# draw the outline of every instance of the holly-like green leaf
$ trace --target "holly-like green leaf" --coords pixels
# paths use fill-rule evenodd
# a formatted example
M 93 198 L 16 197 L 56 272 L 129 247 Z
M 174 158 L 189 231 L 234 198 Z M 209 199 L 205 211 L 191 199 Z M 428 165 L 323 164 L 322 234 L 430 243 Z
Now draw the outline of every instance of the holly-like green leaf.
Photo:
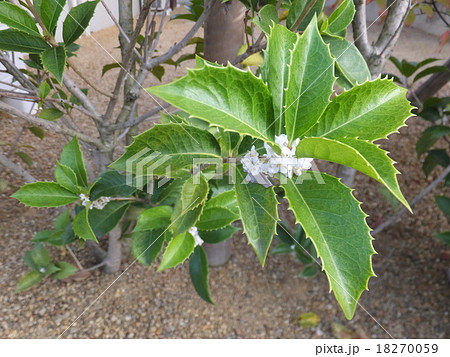
M 41 0 L 40 2 L 39 11 L 46 28 L 54 36 L 55 34 L 58 20 L 64 7 L 66 3 L 66 0 Z
M 62 235 L 63 231 L 61 230 L 44 230 L 34 234 L 36 235 L 32 238 L 32 242 L 38 242 L 45 243 L 53 245 L 61 245 L 62 239 Z
M 236 214 L 239 214 L 239 211 L 237 207 L 236 198 L 236 194 L 233 188 L 234 187 L 229 191 L 222 192 L 208 200 L 206 204 L 205 209 L 208 209 L 216 207 L 225 208 Z
M 161 205 L 174 205 L 179 199 L 184 182 L 186 178 L 176 178 L 169 184 L 164 188 L 156 199 L 156 202 Z
M 344 0 L 335 11 L 331 14 L 325 23 L 327 27 L 323 29 L 324 32 L 334 34 L 338 34 L 345 30 L 352 22 L 355 11 L 355 7 L 352 0 Z
M 78 140 L 75 136 L 63 149 L 60 159 L 60 163 L 70 168 L 76 173 L 78 186 L 87 187 L 87 175 L 83 157 L 79 144 Z
M 56 218 L 54 225 L 54 230 L 46 230 L 38 232 L 32 239 L 33 242 L 45 242 L 45 243 L 57 246 L 62 246 L 70 243 L 75 240 L 75 235 L 72 228 L 72 224 L 70 215 L 70 211 L 71 210 L 67 209 Z
M 441 137 L 450 135 L 450 127 L 443 125 L 435 125 L 427 128 L 421 135 L 418 140 L 416 144 L 416 152 L 419 157 L 425 152 L 431 148 Z
M 191 210 L 195 208 L 206 201 L 207 196 L 209 191 L 208 183 L 204 176 L 200 172 L 199 174 L 193 175 L 186 180 L 182 188 L 181 195 L 181 210 Z
M 179 234 L 185 232 L 192 227 L 194 227 L 199 218 L 202 213 L 204 207 L 204 203 L 197 207 L 191 210 L 182 210 L 180 200 L 175 205 L 173 213 L 172 213 L 170 229 L 173 233 L 174 237 Z
M 173 210 L 170 206 L 161 205 L 145 210 L 139 215 L 138 220 L 133 232 L 138 232 L 159 229 L 167 226 L 170 224 L 170 220 Z
M 111 231 L 114 227 L 115 228 L 122 218 L 130 204 L 130 201 L 114 201 L 110 202 L 101 210 L 95 209 L 89 210 L 88 214 L 89 224 L 91 228 L 95 235 L 99 237 L 104 235 Z
M 108 64 L 104 66 L 103 65 L 102 73 L 102 77 L 109 71 L 116 68 L 121 68 L 123 64 L 115 62 L 114 63 Z
M 161 263 L 157 270 L 160 271 L 170 268 L 174 267 L 184 262 L 192 253 L 194 251 L 195 241 L 193 237 L 190 233 L 185 232 L 180 234 L 179 234 L 170 241 L 163 255 Z
M 348 319 L 353 317 L 358 299 L 367 286 L 369 278 L 374 275 L 371 263 L 371 256 L 375 253 L 371 242 L 370 229 L 366 222 L 366 216 L 361 209 L 359 203 L 353 196 L 350 189 L 342 184 L 337 178 L 322 173 L 324 184 L 319 184 L 314 180 L 305 180 L 300 184 L 296 184 L 293 179 L 287 179 L 287 184 L 282 184 L 290 205 L 290 209 L 294 212 L 297 222 L 301 224 L 306 234 L 312 241 L 321 260 L 329 281 L 330 287 Z
M 71 223 L 71 220 L 70 209 L 66 209 L 66 210 L 59 214 L 55 220 L 54 224 L 54 228 L 57 229 L 62 229 L 66 228 L 67 225 Z
M 307 29 L 298 39 L 292 52 L 286 96 L 285 107 L 285 119 L 286 133 L 291 143 L 304 134 L 316 123 L 328 104 L 331 95 L 333 91 L 333 86 L 335 79 L 333 72 L 333 60 L 327 46 L 323 41 L 318 31 L 316 18 L 314 17 Z
M 441 241 L 446 244 L 450 246 L 450 231 L 445 231 L 447 232 L 441 232 L 436 234 Z
M 33 249 L 30 250 L 25 253 L 24 258 L 25 263 L 32 269 L 40 272 L 45 273 L 45 269 L 51 264 L 51 258 L 49 253 L 45 247 L 40 243 L 36 243 Z
M 89 24 L 90 21 L 94 14 L 97 5 L 99 0 L 94 1 L 87 1 L 80 4 L 76 6 L 71 8 L 64 21 L 63 26 L 63 40 L 66 46 L 76 41 L 83 33 Z
M 6 1 L 0 1 L 0 22 L 14 29 L 16 29 L 35 36 L 41 36 L 38 29 L 33 18 L 29 14 L 28 12 L 18 6 L 13 4 Z
M 274 136 L 275 128 L 272 124 L 274 119 L 273 114 L 272 100 L 267 87 L 261 79 L 254 76 L 252 72 L 240 70 L 230 65 L 226 67 L 215 66 L 205 62 L 201 68 L 188 70 L 188 75 L 169 84 L 147 88 L 149 92 L 163 99 L 193 116 L 204 120 L 213 125 L 223 128 L 227 131 L 237 132 L 242 135 L 249 135 L 274 144 Z
M 76 201 L 79 197 L 78 195 L 73 193 L 62 187 L 58 184 L 53 182 L 35 182 L 23 186 L 15 193 L 11 197 L 15 198 L 25 205 L 33 207 L 54 207 L 63 206 Z
M 335 97 L 326 109 L 319 121 L 305 136 L 316 136 L 337 139 L 345 137 L 356 137 L 362 140 L 372 141 L 385 138 L 390 134 L 397 131 L 411 115 L 411 107 L 406 97 L 407 90 L 394 84 L 391 80 L 383 79 L 378 79 L 361 84 Z
M 230 210 L 226 208 L 220 207 L 205 208 L 202 214 L 196 224 L 196 227 L 200 230 L 206 231 L 215 230 L 221 229 L 227 226 L 231 223 L 239 219 L 239 213 L 234 213 Z
M 267 48 L 264 54 L 265 61 L 261 68 L 261 74 L 263 79 L 267 84 L 273 100 L 275 127 L 275 131 L 276 135 L 280 135 L 284 129 L 285 123 L 285 116 L 284 112 L 285 108 L 286 89 L 288 85 L 289 71 L 289 67 L 291 63 L 291 53 L 299 36 L 280 25 L 275 25 L 272 29 L 268 38 Z
M 73 231 L 71 221 L 69 226 L 68 225 L 63 228 L 56 228 L 53 230 L 46 230 L 38 232 L 32 239 L 33 242 L 40 242 L 56 246 L 63 246 L 68 244 L 76 240 L 76 237 Z
M 252 245 L 263 267 L 271 243 L 276 230 L 276 224 L 278 220 L 277 202 L 273 187 L 265 188 L 261 185 L 253 183 L 245 183 L 245 179 L 246 175 L 243 171 L 242 167 L 236 167 L 236 182 L 235 187 L 237 202 L 244 231 L 250 244 Z
M 61 46 L 57 47 L 51 48 L 43 52 L 41 57 L 42 59 L 42 63 L 45 69 L 53 75 L 60 84 L 62 81 L 64 72 L 66 64 L 66 51 L 64 47 Z
M 160 83 L 162 80 L 163 75 L 164 77 L 165 70 L 163 66 L 157 66 L 153 68 L 151 72 L 155 77 L 159 79 Z
M 240 229 L 232 226 L 227 226 L 227 227 L 217 230 L 204 231 L 200 230 L 198 231 L 199 235 L 203 241 L 210 244 L 214 244 L 219 243 L 228 239 L 234 235 Z
M 207 302 L 213 304 L 210 294 L 209 290 L 208 277 L 208 267 L 207 258 L 205 253 L 202 247 L 199 246 L 194 249 L 194 251 L 189 260 L 189 271 L 192 283 L 196 291 L 201 298 Z
M 343 138 L 338 140 L 323 138 L 303 138 L 297 147 L 296 154 L 299 157 L 309 157 L 333 162 L 351 167 L 371 177 L 381 183 L 403 204 L 409 209 L 409 205 L 402 194 L 397 181 L 396 176 L 399 172 L 394 166 L 394 162 L 387 156 L 387 153 L 376 145 L 366 141 L 350 138 Z
M 61 279 L 65 279 L 76 273 L 78 270 L 76 267 L 69 263 L 63 261 L 59 261 L 55 263 L 56 267 L 60 269 L 56 272 L 52 274 L 52 277 L 59 280 Z
M 278 24 L 279 22 L 278 16 L 278 12 L 275 6 L 271 4 L 267 4 L 262 7 L 258 14 L 257 13 L 253 19 L 253 21 L 264 33 L 268 34 L 270 33 L 270 29 L 274 24 Z
M 413 83 L 414 83 L 420 79 L 434 73 L 443 72 L 448 72 L 450 71 L 448 67 L 446 66 L 431 66 L 420 72 L 414 77 Z
M 86 240 L 92 240 L 97 241 L 97 239 L 90 225 L 88 216 L 89 212 L 89 203 L 88 206 L 80 211 L 75 217 L 73 223 L 73 229 L 75 234 L 79 237 Z
M 39 127 L 35 126 L 31 126 L 33 127 L 28 127 L 28 131 L 29 129 L 31 133 L 40 139 L 44 139 L 45 135 L 45 133 L 43 129 Z
M 291 29 L 300 17 L 300 16 L 304 16 L 302 21 L 296 30 L 300 31 L 304 31 L 315 15 L 318 16 L 323 9 L 325 4 L 325 0 L 317 0 L 310 10 L 304 15 L 304 13 L 307 9 L 309 5 L 313 0 L 292 0 L 287 19 L 286 20 L 286 27 Z
M 169 177 L 175 177 L 180 175 L 180 171 L 191 169 L 195 159 L 210 158 L 220 158 L 220 147 L 214 136 L 207 131 L 196 128 L 192 126 L 177 124 L 166 124 L 162 125 L 156 125 L 142 134 L 135 137 L 133 142 L 127 149 L 124 155 L 111 165 L 110 167 L 128 172 L 132 172 L 139 176 L 148 176 L 159 175 Z
M 55 170 L 55 178 L 58 184 L 64 188 L 76 194 L 79 193 L 79 189 L 76 187 L 77 183 L 77 178 L 75 173 L 70 167 L 63 165 L 58 162 L 56 167 Z
M 439 208 L 445 215 L 450 216 L 450 198 L 445 196 L 435 196 L 435 201 Z
M 92 186 L 90 193 L 90 199 L 93 201 L 103 196 L 107 197 L 118 196 L 123 197 L 127 197 L 131 196 L 136 192 L 136 188 L 131 186 L 127 185 L 127 180 L 126 176 L 116 171 L 113 170 L 102 173 Z
M 39 114 L 39 118 L 44 119 L 50 121 L 54 121 L 62 117 L 64 114 L 63 112 L 56 108 L 44 108 Z
M 51 88 L 47 81 L 44 81 L 39 87 L 39 97 L 43 100 L 50 94 Z
M 164 241 L 164 230 L 158 228 L 157 230 L 133 232 L 131 239 L 132 239 L 132 253 L 134 258 L 144 265 L 148 266 L 152 264 L 153 262 L 158 256 L 162 249 Z
M 6 29 L 0 31 L 0 50 L 9 51 L 20 52 L 32 54 L 39 54 L 51 47 L 47 42 L 40 37 L 31 35 L 15 29 Z
M 330 45 L 330 50 L 332 55 L 336 61 L 336 66 L 339 72 L 344 78 L 347 81 L 353 86 L 360 84 L 371 79 L 371 75 L 369 70 L 367 64 L 357 48 L 350 42 L 343 38 L 338 38 L 327 36 L 323 37 L 324 42 Z
M 30 272 L 20 279 L 18 283 L 16 288 L 16 292 L 21 292 L 28 289 L 37 284 L 45 277 L 45 274 L 41 273 L 37 271 L 33 271 L 31 272 Z
M 14 154 L 19 157 L 22 161 L 30 167 L 33 165 L 33 161 L 32 159 L 27 153 L 19 151 L 20 152 L 15 152 Z

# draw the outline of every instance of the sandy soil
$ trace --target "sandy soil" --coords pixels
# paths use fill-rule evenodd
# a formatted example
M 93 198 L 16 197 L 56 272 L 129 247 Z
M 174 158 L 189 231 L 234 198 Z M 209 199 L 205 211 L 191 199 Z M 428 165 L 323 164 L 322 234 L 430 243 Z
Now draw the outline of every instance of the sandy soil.
M 450 263 L 439 258 L 445 247 L 434 235 L 435 231 L 449 229 L 449 223 L 436 207 L 431 194 L 415 208 L 415 214 L 406 216 L 397 224 L 375 238 L 374 246 L 379 254 L 374 257 L 374 269 L 378 277 L 370 280 L 370 291 L 364 293 L 354 319 L 346 321 L 335 300 L 328 292 L 328 284 L 324 274 L 308 280 L 297 277 L 302 267 L 293 257 L 270 256 L 265 269 L 261 268 L 254 253 L 240 234 L 233 237 L 233 255 L 227 265 L 210 270 L 211 292 L 216 305 L 207 305 L 196 294 L 191 285 L 186 265 L 157 274 L 156 267 L 146 268 L 128 259 L 119 274 L 107 275 L 97 272 L 87 279 L 79 282 L 64 283 L 51 280 L 22 294 L 13 292 L 17 281 L 27 270 L 22 258 L 25 250 L 31 247 L 30 240 L 37 231 L 51 227 L 56 211 L 24 208 L 8 196 L 15 190 L 10 188 L 1 193 L 0 222 L 0 338 L 54 338 L 65 332 L 65 338 L 287 338 L 333 338 L 332 324 L 336 322 L 370 337 L 386 338 L 390 335 L 397 338 L 448 338 L 450 334 L 449 313 L 450 290 L 444 271 Z M 407 198 L 411 200 L 438 172 L 426 181 L 414 153 L 415 141 L 427 124 L 418 119 L 411 119 L 399 135 L 394 135 L 381 145 L 391 152 L 401 172 L 400 184 Z M 88 76 L 106 88 L 113 86 L 114 70 L 100 80 L 101 67 L 117 58 L 117 31 L 111 28 L 83 38 L 78 63 Z M 437 39 L 414 29 L 408 29 L 403 32 L 394 56 L 411 60 L 420 60 L 432 56 L 449 58 L 450 46 L 439 50 Z M 20 142 L 36 147 L 34 151 L 24 147 L 37 160 L 30 172 L 41 180 L 50 180 L 55 162 L 65 139 L 49 133 L 43 142 L 27 133 Z M 364 203 L 364 210 L 370 215 L 369 224 L 375 226 L 394 212 L 378 191 L 379 186 L 365 176 L 358 175 L 355 195 Z M 164 32 L 159 51 L 163 51 L 180 38 L 190 24 L 181 21 L 169 23 Z M 17 133 L 19 122 L 1 117 L 0 140 L 11 140 Z M 304 312 L 314 312 L 322 318 L 319 326 L 309 329 L 300 327 L 294 320 Z M 175 71 L 168 67 L 164 82 L 186 73 L 184 67 Z M 153 99 L 145 95 L 141 100 L 142 111 L 154 106 Z M 22 183 L 4 170 L 0 176 L 18 187 Z M 83 250 L 75 248 L 83 263 L 88 266 L 92 261 Z M 80 117 L 77 124 L 87 132 L 91 130 L 85 118 Z M 149 77 L 144 86 L 157 85 L 157 78 Z M 106 103 L 93 92 L 93 99 L 101 106 Z M 54 256 L 63 255 L 62 251 L 52 249 Z M 434 193 L 445 193 L 441 188 Z M 375 24 L 371 30 L 380 30 Z M 448 86 L 442 91 L 449 94 Z

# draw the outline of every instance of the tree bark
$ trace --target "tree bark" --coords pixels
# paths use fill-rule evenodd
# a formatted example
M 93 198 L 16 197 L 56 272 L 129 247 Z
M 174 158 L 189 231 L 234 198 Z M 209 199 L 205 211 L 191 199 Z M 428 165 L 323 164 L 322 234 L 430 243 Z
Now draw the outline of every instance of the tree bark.
M 29 172 L 16 164 L 7 158 L 7 157 L 0 153 L 0 164 L 7 168 L 16 175 L 20 177 L 27 183 L 32 183 L 37 181 Z
M 219 0 L 215 0 L 211 10 L 205 21 L 204 28 L 204 56 L 206 60 L 224 65 L 236 58 L 238 52 L 245 40 L 245 26 L 244 22 L 245 8 L 238 0 L 233 0 L 223 3 Z M 231 253 L 231 239 L 227 239 L 226 241 L 215 244 L 204 244 L 204 248 L 207 255 L 209 266 L 219 266 L 224 264 L 229 260 Z M 208 1 L 209 0 L 205 0 L 205 6 Z
M 205 21 L 204 28 L 204 51 L 205 59 L 212 62 L 217 62 L 224 65 L 229 61 L 233 60 L 236 56 L 245 39 L 245 28 L 244 24 L 245 8 L 238 0 L 233 0 L 223 3 L 219 0 L 215 0 L 210 13 Z
M 104 272 L 109 273 L 113 273 L 117 272 L 120 268 L 121 262 L 121 239 L 120 241 L 121 235 L 121 224 L 119 224 L 109 233 L 108 248 L 107 254 L 103 262 L 105 263 L 103 268 Z

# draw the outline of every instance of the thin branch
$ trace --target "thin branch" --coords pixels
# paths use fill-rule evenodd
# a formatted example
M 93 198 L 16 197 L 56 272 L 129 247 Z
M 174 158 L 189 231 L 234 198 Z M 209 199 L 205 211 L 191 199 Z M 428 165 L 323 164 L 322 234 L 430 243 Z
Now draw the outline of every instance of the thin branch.
M 265 49 L 267 45 L 267 43 L 262 43 L 257 45 L 256 42 L 255 44 L 248 48 L 247 51 L 242 54 L 238 56 L 232 61 L 230 63 L 234 65 L 238 64 L 240 63 L 253 54 L 261 51 Z
M 129 45 L 126 52 L 128 54 L 122 61 L 120 71 L 116 81 L 115 87 L 113 91 L 113 97 L 108 104 L 104 117 L 106 122 L 111 120 L 116 106 L 119 99 L 119 97 L 124 81 L 124 80 L 129 73 L 132 57 L 131 47 L 134 48 L 140 33 L 150 10 L 151 4 L 156 0 L 147 0 L 142 8 L 137 22 L 135 28 L 133 35 L 131 37 Z
M 181 41 L 172 47 L 164 54 L 156 58 L 149 58 L 145 64 L 141 66 L 132 86 L 126 93 L 126 102 L 116 120 L 116 124 L 122 123 L 129 119 L 129 117 L 133 103 L 140 97 L 142 86 L 150 71 L 155 67 L 163 63 L 172 57 L 182 49 L 183 49 L 199 29 L 210 12 L 214 0 L 210 0 L 206 5 L 202 14 L 190 30 Z M 119 133 L 115 133 L 115 138 L 119 137 Z
M 38 118 L 30 114 L 23 112 L 16 108 L 10 105 L 0 101 L 0 110 L 5 112 L 9 114 L 20 118 L 36 126 L 38 126 L 44 129 L 58 133 L 68 135 L 72 137 L 76 136 L 81 140 L 94 145 L 101 150 L 105 150 L 106 148 L 100 140 L 91 137 L 84 134 L 68 128 L 62 127 L 54 123 L 44 119 Z
M 90 117 L 94 120 L 100 123 L 102 122 L 102 118 L 94 115 L 94 114 L 86 110 L 86 109 L 67 100 L 54 98 L 46 98 L 45 101 L 50 103 L 67 104 L 73 108 Z M 42 100 L 41 98 L 37 96 L 14 92 L 10 91 L 0 90 L 0 97 L 16 98 L 21 100 L 33 102 L 38 102 Z
M 43 30 L 44 36 L 50 42 L 53 47 L 58 47 L 58 44 L 54 38 L 48 30 L 42 19 L 42 18 L 38 12 L 35 8 L 33 4 L 30 0 L 26 0 L 26 2 L 28 9 L 33 15 L 41 28 Z
M 100 268 L 106 265 L 106 262 L 105 261 L 90 267 L 82 270 L 84 272 L 89 272 Z
M 450 172 L 450 164 L 434 181 L 421 192 L 409 203 L 411 208 L 417 203 L 422 200 L 422 199 L 442 182 L 445 178 Z M 407 209 L 403 207 L 399 212 L 386 221 L 380 225 L 374 230 L 372 232 L 372 236 L 378 234 L 389 226 L 396 222 L 403 214 L 407 212 Z
M 6 68 L 7 72 L 11 75 L 24 87 L 36 91 L 36 88 L 32 83 L 16 66 L 12 61 L 7 54 L 0 51 L 0 63 Z
M 22 87 L 24 86 L 19 86 L 12 83 L 7 82 L 3 81 L 0 81 L 0 84 L 8 86 L 12 88 L 19 89 L 17 90 L 25 91 L 29 93 L 33 93 L 36 91 L 34 90 L 29 89 Z
M 65 247 L 75 262 L 79 270 L 84 270 L 84 269 L 81 263 L 76 256 L 72 250 L 67 244 Z
M 202 14 L 198 19 L 191 29 L 180 42 L 170 48 L 167 52 L 162 55 L 155 58 L 150 58 L 145 65 L 146 69 L 150 71 L 155 67 L 163 63 L 174 56 L 176 54 L 183 49 L 201 27 L 204 21 L 209 14 L 211 10 L 214 0 L 210 0 L 207 5 L 206 5 Z
M 15 151 L 20 140 L 20 139 L 24 132 L 26 128 L 26 126 L 22 126 L 22 127 L 19 131 L 16 137 L 11 145 L 10 149 L 7 155 L 5 156 L 8 158 L 12 157 L 11 156 Z
M 152 58 L 155 52 L 157 46 L 159 42 L 160 37 L 162 33 L 163 27 L 167 13 L 167 11 L 169 3 L 167 2 L 166 2 L 164 10 L 163 10 L 158 30 L 156 36 L 156 38 L 152 39 L 152 46 L 148 54 L 146 54 L 148 60 Z
M 373 52 L 373 48 L 369 42 L 368 37 L 367 31 L 366 8 L 366 0 L 353 0 L 355 5 L 355 13 L 354 18 L 352 23 L 353 33 L 355 44 L 367 62 L 371 56 Z
M 73 61 L 72 61 L 69 57 L 66 62 L 70 67 L 82 80 L 96 91 L 104 96 L 109 97 L 107 98 L 112 98 L 112 94 L 106 92 L 100 89 L 79 70 Z
M 389 9 L 388 13 L 378 39 L 375 45 L 375 52 L 381 56 L 383 56 L 385 53 L 390 54 L 397 41 L 404 23 L 406 17 L 408 13 L 410 8 L 410 4 L 411 0 L 396 0 Z
M 109 16 L 116 26 L 121 34 L 124 38 L 129 45 L 131 42 L 130 38 L 127 35 L 117 19 L 116 19 L 114 15 L 107 5 L 104 0 L 100 0 L 103 6 L 107 12 Z M 133 51 L 136 56 L 142 61 L 143 61 L 143 57 L 141 55 L 133 45 Z
M 28 183 L 32 183 L 37 181 L 29 172 L 16 164 L 7 158 L 7 157 L 0 153 L 0 164 L 7 168 L 8 169 L 17 176 L 21 177 L 24 181 Z
M 91 101 L 81 90 L 71 78 L 66 73 L 63 78 L 63 82 L 65 86 L 69 91 L 72 94 L 78 99 L 83 107 L 97 117 L 101 117 L 93 103 Z
M 110 127 L 112 130 L 121 129 L 127 128 L 135 126 L 139 124 L 158 113 L 163 109 L 166 109 L 171 106 L 170 104 L 166 103 L 162 103 L 160 107 L 157 107 L 152 109 L 146 113 L 142 115 L 131 120 L 125 122 L 112 125 Z
M 154 37 L 156 25 L 156 24 L 155 20 L 157 11 L 154 11 L 151 21 L 149 16 L 147 19 L 147 21 L 145 33 L 145 38 L 142 45 L 141 46 L 141 51 L 143 51 L 144 55 L 144 61 L 142 62 L 146 63 L 148 59 L 148 53 L 149 55 L 148 47 L 153 44 Z
M 448 27 L 450 27 L 450 23 L 444 18 L 441 11 L 439 11 L 436 5 L 436 1 L 432 1 L 432 5 L 435 11 L 441 19 L 445 24 Z

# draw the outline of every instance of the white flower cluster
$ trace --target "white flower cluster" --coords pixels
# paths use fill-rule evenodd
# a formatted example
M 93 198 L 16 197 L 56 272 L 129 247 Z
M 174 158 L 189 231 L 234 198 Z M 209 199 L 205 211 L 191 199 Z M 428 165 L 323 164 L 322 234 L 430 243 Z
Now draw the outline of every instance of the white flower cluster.
M 300 140 L 296 139 L 290 147 L 287 135 L 282 134 L 279 136 L 275 136 L 275 142 L 280 146 L 282 151 L 280 155 L 276 154 L 268 144 L 264 143 L 266 152 L 261 159 L 258 153 L 253 145 L 251 150 L 241 159 L 244 171 L 248 173 L 246 179 L 247 181 L 260 183 L 256 178 L 260 175 L 267 177 L 272 177 L 277 173 L 281 173 L 290 178 L 292 178 L 293 174 L 300 176 L 302 171 L 310 169 L 312 164 L 313 158 L 296 158 L 295 155 L 297 146 Z
M 97 199 L 98 200 L 93 201 L 89 208 L 90 209 L 97 208 L 95 209 L 101 210 L 111 201 L 110 197 L 107 197 L 103 196 Z M 81 203 L 83 206 L 87 206 L 88 203 L 91 202 L 89 198 L 89 197 L 84 194 L 80 194 Z
M 187 231 L 194 237 L 195 243 L 194 247 L 199 246 L 201 246 L 204 242 L 200 237 L 198 233 L 198 229 L 196 227 L 192 227 Z

